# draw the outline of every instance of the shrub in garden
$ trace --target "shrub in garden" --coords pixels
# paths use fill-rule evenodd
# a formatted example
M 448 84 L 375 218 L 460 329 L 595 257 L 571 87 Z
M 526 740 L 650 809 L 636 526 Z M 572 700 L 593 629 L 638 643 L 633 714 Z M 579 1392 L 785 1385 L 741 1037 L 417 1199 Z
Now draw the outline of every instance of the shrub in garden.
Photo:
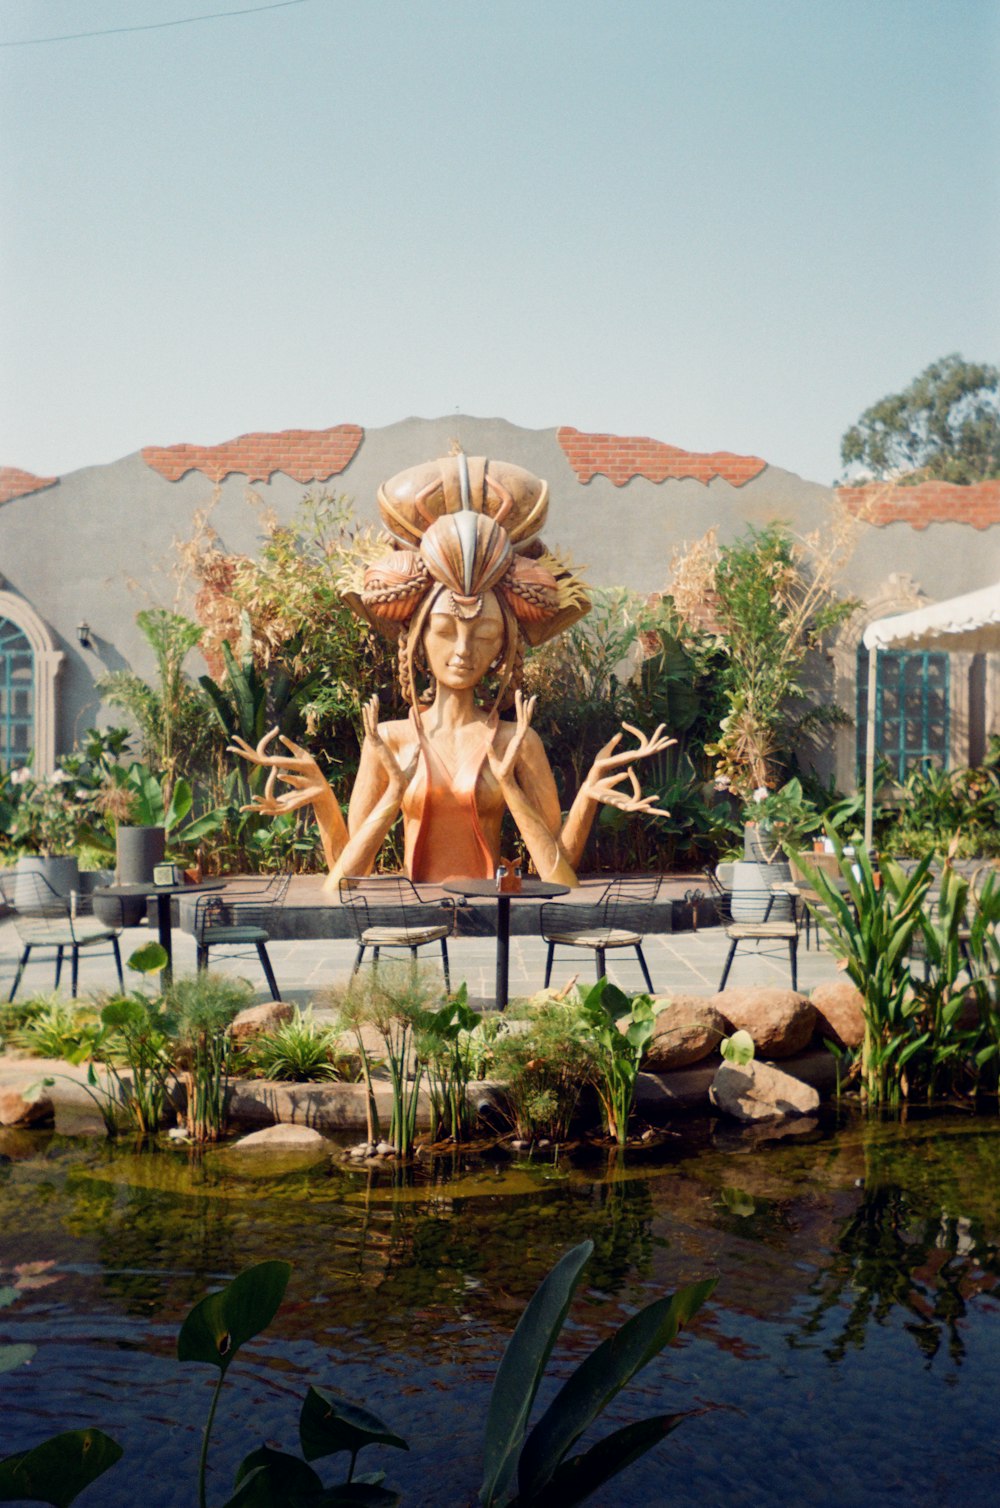
M 580 1011 L 577 998 L 564 1000 L 544 995 L 511 1007 L 508 1016 L 514 1028 L 498 1036 L 493 1049 L 493 1075 L 503 1082 L 517 1137 L 526 1140 L 548 1139 L 559 1142 L 566 1141 L 583 1086 L 596 1076 L 597 1053 L 590 1028 Z
M 816 917 L 862 996 L 866 1030 L 862 1046 L 850 1061 L 850 1073 L 858 1075 L 864 1098 L 872 1104 L 898 1104 L 901 1100 L 969 1092 L 996 1085 L 1000 1051 L 998 1007 L 1000 886 L 992 875 L 976 895 L 947 859 L 943 867 L 936 904 L 930 904 L 931 856 L 925 856 L 910 874 L 885 858 L 877 875 L 864 849 L 845 862 L 839 837 L 833 839 L 848 890 L 841 892 L 824 873 L 799 860 L 823 904 Z M 965 948 L 962 934 L 971 919 Z M 969 1000 L 978 1019 L 969 1019 Z
M 244 1050 L 244 1055 L 251 1070 L 264 1079 L 299 1082 L 336 1080 L 344 1076 L 342 1066 L 344 1059 L 339 1047 L 339 1038 L 336 1032 L 315 1022 L 311 1008 L 303 1013 L 296 1006 L 292 1019 L 271 1031 L 262 1033 L 253 1039 Z
M 717 739 L 705 748 L 716 760 L 716 777 L 744 803 L 760 788 L 772 789 L 779 783 L 796 745 L 845 720 L 845 714 L 827 699 L 809 695 L 806 672 L 829 633 L 856 609 L 855 602 L 838 599 L 835 587 L 837 576 L 852 552 L 861 524 L 844 512 L 837 515 L 827 536 L 815 534 L 799 539 L 780 523 L 750 529 L 733 544 L 719 547 L 714 530 L 675 558 L 671 592 L 682 618 L 697 625 L 708 610 L 718 628 L 717 646 L 725 661 L 722 676 L 726 705 Z

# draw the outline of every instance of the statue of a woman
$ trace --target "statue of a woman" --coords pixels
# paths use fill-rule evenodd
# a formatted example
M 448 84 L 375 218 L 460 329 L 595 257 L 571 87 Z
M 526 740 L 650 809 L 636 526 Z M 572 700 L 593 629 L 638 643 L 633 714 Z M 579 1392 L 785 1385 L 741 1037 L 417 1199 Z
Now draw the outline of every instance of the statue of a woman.
M 377 696 L 363 710 L 364 740 L 346 825 L 335 796 L 311 755 L 284 737 L 287 756 L 269 752 L 276 729 L 254 750 L 240 740 L 234 751 L 270 770 L 264 795 L 254 798 L 254 809 L 273 815 L 313 804 L 334 889 L 341 876 L 367 874 L 399 812 L 403 815 L 406 872 L 415 881 L 440 882 L 450 878 L 492 878 L 499 858 L 502 814 L 509 809 L 534 866 L 541 878 L 576 885 L 576 870 L 599 803 L 642 814 L 656 813 L 654 798 L 644 798 L 631 764 L 669 745 L 661 725 L 650 738 L 626 724 L 638 747 L 618 753 L 619 733 L 598 754 L 564 822 L 545 747 L 530 725 L 535 703 L 520 692 L 524 643 L 540 644 L 582 617 L 591 607 L 581 584 L 566 565 L 546 552 L 538 537 L 547 513 L 547 485 L 519 467 L 460 454 L 402 472 L 378 489 L 380 512 L 396 550 L 366 570 L 361 591 L 345 594 L 352 607 L 377 629 L 397 638 L 399 677 L 411 710 L 407 718 L 380 724 Z M 490 706 L 480 705 L 476 690 L 493 680 L 498 684 Z M 430 688 L 421 699 L 416 684 L 422 671 L 430 675 Z M 514 703 L 514 721 L 500 721 L 499 710 Z M 277 794 L 278 777 L 290 788 Z

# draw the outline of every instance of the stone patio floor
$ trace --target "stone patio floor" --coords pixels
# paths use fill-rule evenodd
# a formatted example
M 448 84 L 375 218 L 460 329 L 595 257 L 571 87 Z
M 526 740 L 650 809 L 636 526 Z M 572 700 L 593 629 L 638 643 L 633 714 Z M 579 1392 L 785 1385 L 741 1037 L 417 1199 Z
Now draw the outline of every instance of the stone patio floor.
M 716 993 L 728 947 L 723 929 L 717 926 L 691 931 L 648 934 L 643 946 L 657 995 Z M 347 982 L 356 952 L 354 941 L 333 938 L 270 942 L 268 950 L 283 999 L 305 1006 L 327 987 Z M 452 983 L 467 982 L 471 999 L 480 1008 L 492 1006 L 494 996 L 495 942 L 492 937 L 455 937 L 449 941 Z M 764 955 L 743 944 L 737 952 L 729 980 L 730 987 L 771 984 L 789 986 L 788 948 L 782 945 Z M 546 948 L 540 937 L 514 934 L 510 939 L 510 998 L 537 992 L 543 984 Z M 836 961 L 828 949 L 815 947 L 815 931 L 813 947 L 806 952 L 804 933 L 799 937 L 799 989 L 807 992 L 820 983 L 837 977 Z M 242 955 L 212 950 L 212 969 L 248 978 L 256 986 L 259 1000 L 270 998 L 254 949 Z M 79 984 L 81 994 L 117 987 L 111 953 L 81 953 Z M 577 974 L 584 983 L 594 979 L 593 954 L 582 950 L 557 950 L 551 984 L 558 987 Z M 13 981 L 20 945 L 9 918 L 0 920 L 0 989 L 5 1000 Z M 625 990 L 636 991 L 645 988 L 634 950 L 608 953 L 609 976 Z M 43 956 L 39 962 L 32 959 L 19 988 L 18 998 L 53 990 L 54 964 Z M 173 929 L 174 967 L 177 973 L 195 972 L 195 951 L 192 936 Z M 146 926 L 127 929 L 120 940 L 123 960 L 156 934 Z M 429 967 L 440 967 L 440 951 L 433 944 L 419 954 Z M 69 960 L 63 970 L 63 993 L 69 994 Z

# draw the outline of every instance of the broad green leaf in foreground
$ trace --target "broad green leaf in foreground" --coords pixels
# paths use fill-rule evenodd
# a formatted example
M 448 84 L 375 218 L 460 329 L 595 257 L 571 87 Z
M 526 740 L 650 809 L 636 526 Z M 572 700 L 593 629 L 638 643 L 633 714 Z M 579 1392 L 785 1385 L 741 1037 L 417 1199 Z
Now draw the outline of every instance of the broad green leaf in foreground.
M 518 1469 L 518 1483 L 521 1496 L 529 1502 L 544 1489 L 570 1448 L 628 1382 L 673 1340 L 681 1326 L 689 1321 L 716 1286 L 715 1278 L 689 1285 L 645 1307 L 591 1353 L 570 1376 L 525 1442 Z
M 495 1379 L 488 1412 L 484 1457 L 484 1477 L 479 1499 L 486 1506 L 505 1502 L 512 1483 L 527 1423 L 542 1374 L 564 1321 L 583 1268 L 593 1251 L 593 1241 L 587 1240 L 568 1252 L 541 1283 L 526 1308 L 508 1344 Z
M 312 1386 L 309 1390 L 304 1401 L 300 1418 L 300 1441 L 305 1459 L 310 1461 L 347 1450 L 354 1458 L 365 1445 L 382 1444 L 408 1450 L 407 1442 L 389 1429 L 379 1418 L 362 1407 L 325 1390 Z
M 97 1428 L 64 1432 L 55 1436 L 29 1451 L 10 1456 L 0 1462 L 0 1502 L 34 1501 L 52 1505 L 56 1508 L 67 1508 L 80 1493 L 119 1460 L 123 1453 L 120 1445 Z
M 182 1326 L 178 1339 L 177 1354 L 179 1360 L 203 1361 L 219 1367 L 224 1374 L 242 1345 L 265 1329 L 274 1317 L 281 1303 L 291 1272 L 290 1264 L 283 1261 L 267 1261 L 247 1268 L 222 1289 L 200 1301 L 189 1313 Z

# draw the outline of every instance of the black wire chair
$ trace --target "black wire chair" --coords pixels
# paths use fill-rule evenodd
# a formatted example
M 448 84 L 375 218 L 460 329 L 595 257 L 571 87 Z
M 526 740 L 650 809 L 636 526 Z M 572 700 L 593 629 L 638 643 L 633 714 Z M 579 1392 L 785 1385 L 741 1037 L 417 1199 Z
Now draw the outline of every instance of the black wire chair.
M 76 998 L 78 990 L 79 961 L 81 952 L 97 952 L 103 947 L 114 955 L 120 987 L 124 992 L 124 980 L 118 939 L 122 928 L 94 917 L 90 897 L 74 890 L 68 897 L 55 891 L 41 874 L 12 871 L 0 876 L 0 889 L 22 947 L 15 976 L 8 999 L 13 1000 L 33 951 L 40 949 L 55 950 L 55 988 L 59 986 L 65 954 L 70 953 L 72 998 Z
M 654 989 L 642 946 L 662 878 L 659 874 L 648 876 L 622 876 L 611 881 L 598 899 L 592 904 L 546 903 L 540 909 L 540 933 L 548 945 L 544 986 L 549 986 L 556 947 L 584 948 L 594 952 L 597 980 L 606 977 L 606 955 L 609 950 L 631 948 L 635 950 L 648 991 L 652 994 Z
M 210 950 L 214 948 L 241 950 L 245 956 L 250 948 L 255 949 L 274 1000 L 281 998 L 266 946 L 270 939 L 274 913 L 283 905 L 290 882 L 289 874 L 258 879 L 246 878 L 227 884 L 224 891 L 205 894 L 198 897 L 194 907 L 192 930 L 196 945 L 198 971 L 208 969 Z
M 341 878 L 339 887 L 340 899 L 347 913 L 358 944 L 351 978 L 358 972 L 367 948 L 373 949 L 373 963 L 377 966 L 381 951 L 386 948 L 407 949 L 415 961 L 420 947 L 439 941 L 446 989 L 451 990 L 447 937 L 454 932 L 455 909 L 453 901 L 441 899 L 426 900 L 410 879 L 400 874 Z

